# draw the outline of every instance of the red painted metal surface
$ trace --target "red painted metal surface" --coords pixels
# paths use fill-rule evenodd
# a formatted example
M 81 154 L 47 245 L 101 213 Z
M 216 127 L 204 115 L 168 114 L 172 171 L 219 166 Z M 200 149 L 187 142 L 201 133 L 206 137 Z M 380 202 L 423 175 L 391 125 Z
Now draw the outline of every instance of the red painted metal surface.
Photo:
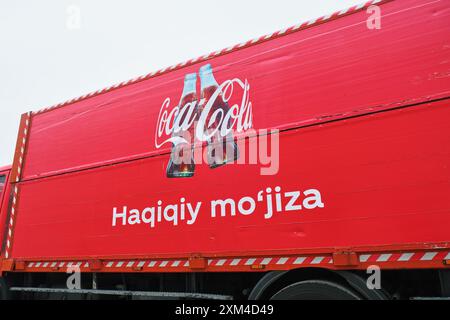
M 0 168 L 0 177 L 3 176 L 4 178 L 3 187 L 0 181 L 0 239 L 1 243 L 0 250 L 0 258 L 3 257 L 3 246 L 5 243 L 5 237 L 6 235 L 4 231 L 6 228 L 6 222 L 8 214 L 9 195 L 11 192 L 11 184 L 10 186 L 9 181 L 11 166 L 5 166 Z
M 0 167 L 0 172 L 6 171 L 10 170 L 12 166 L 10 165 L 6 165 L 8 166 L 4 166 Z
M 301 267 L 293 262 L 302 254 L 307 254 L 311 265 L 315 258 L 323 257 L 317 265 L 333 268 L 332 254 L 343 249 L 360 253 L 358 268 L 370 262 L 361 260 L 361 255 L 386 250 L 391 256 L 376 257 L 376 261 L 391 267 L 442 267 L 450 245 L 450 203 L 446 200 L 450 190 L 450 104 L 449 49 L 450 13 L 448 1 L 391 1 L 382 5 L 382 29 L 370 31 L 366 25 L 367 14 L 362 11 L 304 30 L 213 58 L 209 62 L 219 83 L 235 78 L 248 79 L 253 110 L 253 128 L 258 129 L 280 129 L 280 165 L 277 175 L 261 176 L 261 165 L 229 165 L 213 170 L 206 165 L 197 165 L 194 177 L 187 179 L 167 179 L 166 172 L 170 148 L 155 148 L 155 131 L 161 106 L 168 96 L 176 104 L 182 92 L 184 75 L 197 71 L 204 63 L 195 64 L 50 111 L 32 115 L 20 181 L 20 192 L 11 257 L 20 261 L 29 261 L 34 265 L 22 264 L 28 271 L 39 271 L 44 263 L 47 271 L 58 271 L 53 263 L 102 259 L 104 268 L 114 271 L 136 267 L 140 258 L 145 262 L 144 272 L 162 271 L 174 264 L 176 272 L 186 271 L 186 266 L 175 263 L 193 256 L 205 256 L 216 261 L 206 269 L 212 271 L 235 270 L 255 271 Z M 245 197 L 257 198 L 259 192 L 279 186 L 283 192 L 301 191 L 300 202 L 308 197 L 303 193 L 311 189 L 319 190 L 324 205 L 311 210 L 281 211 L 266 219 L 267 205 L 262 200 L 252 215 L 239 214 L 211 217 L 211 200 L 231 198 L 237 201 Z M 192 225 L 181 219 L 176 226 L 166 221 L 157 222 L 153 228 L 146 224 L 112 226 L 113 210 L 155 208 L 159 199 L 164 205 L 180 204 L 182 198 L 193 205 L 202 202 L 199 213 Z M 430 261 L 425 253 L 405 261 L 400 259 L 407 251 L 439 251 Z M 231 265 L 233 258 L 260 259 L 251 270 L 252 265 Z M 151 264 L 151 257 L 167 257 L 156 269 Z M 290 199 L 282 198 L 282 204 L 285 209 Z
M 450 135 L 441 133 L 448 131 L 450 115 L 450 102 L 444 101 L 430 104 L 317 126 L 280 134 L 280 172 L 274 176 L 261 176 L 258 166 L 228 166 L 214 172 L 206 166 L 199 166 L 195 177 L 190 179 L 166 179 L 164 169 L 169 157 L 157 157 L 65 175 L 21 183 L 21 195 L 13 255 L 19 258 L 32 257 L 164 254 L 186 254 L 198 252 L 212 254 L 233 251 L 248 251 L 335 247 L 374 246 L 393 244 L 439 242 L 448 242 L 449 205 L 446 196 L 450 190 L 449 151 Z M 321 191 L 325 207 L 309 212 L 279 213 L 269 220 L 264 219 L 265 205 L 251 216 L 219 217 L 211 218 L 208 201 L 216 199 L 239 199 L 245 196 L 256 196 L 260 190 L 281 186 L 284 192 L 315 188 Z M 191 203 L 202 202 L 204 206 L 195 224 L 190 226 L 184 222 L 176 226 L 162 222 L 152 229 L 146 224 L 111 227 L 113 207 L 143 210 L 161 200 L 166 204 L 178 204 L 183 196 Z
M 250 93 L 254 108 L 254 125 L 255 129 L 272 128 L 289 128 L 319 123 L 328 120 L 390 108 L 408 103 L 424 101 L 450 95 L 450 90 L 447 61 L 449 55 L 448 44 L 449 22 L 448 1 L 429 2 L 422 1 L 398 1 L 383 5 L 383 27 L 379 30 L 369 30 L 366 25 L 367 13 L 363 11 L 308 29 L 215 58 L 209 61 L 219 82 L 233 78 L 248 79 L 251 87 Z M 183 88 L 183 79 L 185 75 L 199 70 L 201 63 L 69 105 L 55 111 L 35 115 L 27 162 L 24 168 L 23 178 L 27 179 L 136 158 L 156 155 L 169 151 L 162 149 L 156 150 L 153 142 L 157 117 L 164 100 L 169 96 L 177 104 Z

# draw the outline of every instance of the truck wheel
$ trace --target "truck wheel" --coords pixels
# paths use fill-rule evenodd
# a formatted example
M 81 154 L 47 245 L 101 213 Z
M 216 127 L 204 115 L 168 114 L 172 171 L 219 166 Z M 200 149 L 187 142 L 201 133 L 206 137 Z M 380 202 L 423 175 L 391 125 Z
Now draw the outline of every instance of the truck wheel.
M 361 300 L 361 297 L 349 289 L 337 283 L 320 280 L 309 280 L 292 284 L 284 288 L 271 297 L 271 300 Z
M 8 300 L 10 298 L 9 291 L 8 287 L 5 280 L 2 278 L 0 278 L 0 300 Z

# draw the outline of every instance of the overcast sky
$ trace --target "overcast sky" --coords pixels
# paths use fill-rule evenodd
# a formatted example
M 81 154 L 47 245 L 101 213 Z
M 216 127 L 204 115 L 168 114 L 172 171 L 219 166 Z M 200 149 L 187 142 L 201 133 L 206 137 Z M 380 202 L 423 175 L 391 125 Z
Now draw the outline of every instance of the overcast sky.
M 75 0 L 71 1 L 57 0 L 16 0 L 12 1 L 0 0 L 0 165 L 11 164 L 20 115 L 25 112 L 41 109 L 126 80 L 260 36 L 314 18 L 363 2 L 363 0 L 229 0 L 225 1 L 207 0 L 176 1 L 172 0 L 157 1 L 143 0 Z

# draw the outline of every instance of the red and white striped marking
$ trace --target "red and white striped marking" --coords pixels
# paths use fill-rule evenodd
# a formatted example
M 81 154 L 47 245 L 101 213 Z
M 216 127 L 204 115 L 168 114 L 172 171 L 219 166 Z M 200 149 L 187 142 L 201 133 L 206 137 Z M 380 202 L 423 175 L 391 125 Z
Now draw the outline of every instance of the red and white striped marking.
M 16 184 L 13 189 L 13 196 L 11 210 L 8 223 L 8 228 L 6 242 L 5 255 L 5 259 L 9 259 L 12 245 L 12 236 L 16 217 L 17 213 L 18 187 Z M 22 134 L 22 138 L 19 151 L 19 155 L 15 182 L 19 182 L 22 169 L 26 144 L 29 131 L 31 113 L 26 113 L 25 124 Z
M 362 263 L 373 263 L 400 262 L 426 262 L 439 260 L 442 261 L 450 259 L 450 252 L 446 251 L 428 251 L 426 252 L 413 252 L 391 253 L 363 254 L 359 255 L 359 261 Z
M 18 187 L 16 186 L 14 187 L 13 196 L 13 203 L 11 209 L 10 218 L 8 222 L 8 227 L 5 254 L 5 258 L 8 259 L 10 255 L 11 247 L 11 241 L 12 235 L 15 219 L 16 211 L 16 207 L 18 191 Z
M 18 182 L 20 178 L 21 173 L 24 159 L 24 156 L 27 138 L 28 137 L 30 122 L 31 116 L 31 112 L 26 113 L 25 124 L 22 134 L 22 140 L 19 142 L 21 143 L 19 153 L 19 163 L 17 167 L 17 170 L 15 182 Z
M 281 266 L 290 265 L 294 266 L 311 265 L 328 265 L 333 263 L 331 256 L 322 255 L 324 256 L 306 256 L 284 257 L 268 257 L 246 258 L 224 259 L 212 259 L 208 260 L 208 267 L 227 267 L 250 266 Z
M 320 267 L 325 268 L 333 265 L 332 254 L 324 254 L 322 255 L 307 255 L 285 256 L 259 257 L 227 258 L 215 258 L 207 260 L 207 268 L 204 270 L 222 268 L 228 270 L 233 268 L 258 267 L 264 266 L 265 269 L 272 269 L 281 268 L 292 269 L 304 267 Z M 441 261 L 450 260 L 450 250 L 444 251 L 408 252 L 359 254 L 359 260 L 361 264 L 369 263 L 381 265 L 394 262 L 399 263 Z M 190 269 L 189 260 L 185 259 L 150 259 L 142 260 L 137 259 L 133 260 L 106 260 L 102 262 L 103 271 L 125 270 L 150 270 L 154 272 L 175 269 Z M 89 269 L 90 265 L 88 261 L 43 261 L 41 262 L 28 262 L 25 266 L 29 269 L 61 269 L 72 268 Z
M 275 265 L 279 266 L 288 265 L 298 266 L 305 265 L 319 265 L 332 264 L 333 262 L 331 256 L 322 255 L 324 256 L 305 256 L 283 257 L 264 257 L 211 259 L 207 260 L 208 267 L 219 267 L 268 266 Z M 125 269 L 129 268 L 136 269 L 145 269 L 152 268 L 156 269 L 167 268 L 189 268 L 189 260 L 185 259 L 167 259 L 159 260 L 155 259 L 153 260 L 124 260 L 104 261 L 102 266 L 106 269 Z M 69 268 L 73 267 L 84 268 L 89 268 L 89 262 L 85 261 L 79 262 L 56 262 L 30 262 L 27 264 L 27 268 Z
M 344 15 L 354 13 L 375 4 L 379 4 L 392 1 L 393 0 L 372 0 L 358 5 L 315 19 L 302 23 L 296 25 L 249 41 L 241 43 L 231 47 L 216 51 L 212 53 L 171 66 L 124 82 L 81 96 L 59 104 L 36 111 L 34 114 L 42 113 L 51 110 L 77 102 L 106 92 L 151 78 L 188 66 L 222 55 L 227 54 L 233 51 L 269 40 L 278 37 L 312 27 L 323 22 L 337 18 Z

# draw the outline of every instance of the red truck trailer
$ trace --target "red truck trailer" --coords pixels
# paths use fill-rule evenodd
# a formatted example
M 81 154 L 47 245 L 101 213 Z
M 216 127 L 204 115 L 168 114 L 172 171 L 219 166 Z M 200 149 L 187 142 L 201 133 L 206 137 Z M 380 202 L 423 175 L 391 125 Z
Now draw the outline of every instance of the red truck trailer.
M 450 2 L 446 0 L 417 0 L 379 1 L 375 0 L 167 68 L 39 111 L 22 115 L 13 166 L 0 169 L 1 229 L 0 285 L 2 297 L 53 297 L 78 294 L 188 298 L 257 299 L 290 299 L 321 298 L 378 299 L 450 296 L 450 54 Z M 66 287 L 67 271 L 80 271 L 81 289 Z M 368 270 L 381 270 L 381 287 L 367 287 Z M 369 21 L 382 14 L 377 26 Z M 225 146 L 221 155 L 214 146 Z M 195 161 L 176 161 L 179 156 Z

